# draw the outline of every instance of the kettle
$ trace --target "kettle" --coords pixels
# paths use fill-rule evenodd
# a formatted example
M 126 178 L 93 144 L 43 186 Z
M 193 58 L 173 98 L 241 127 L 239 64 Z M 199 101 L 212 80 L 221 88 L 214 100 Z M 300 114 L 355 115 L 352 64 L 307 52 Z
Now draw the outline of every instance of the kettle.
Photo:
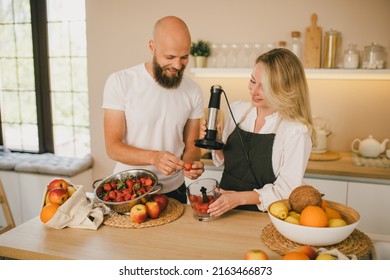
M 325 119 L 318 117 L 313 116 L 313 121 L 314 129 L 316 133 L 316 145 L 313 145 L 311 152 L 312 153 L 325 153 L 327 150 L 327 137 L 332 133 L 328 130 L 326 130 L 327 122 Z
M 358 139 L 354 139 L 351 145 L 351 148 L 353 152 L 358 153 L 363 156 L 366 157 L 375 158 L 385 151 L 386 147 L 386 143 L 390 140 L 386 139 L 381 143 L 374 139 L 372 135 L 369 135 L 369 137 L 363 140 Z M 354 148 L 356 143 L 360 143 L 359 144 L 358 150 Z

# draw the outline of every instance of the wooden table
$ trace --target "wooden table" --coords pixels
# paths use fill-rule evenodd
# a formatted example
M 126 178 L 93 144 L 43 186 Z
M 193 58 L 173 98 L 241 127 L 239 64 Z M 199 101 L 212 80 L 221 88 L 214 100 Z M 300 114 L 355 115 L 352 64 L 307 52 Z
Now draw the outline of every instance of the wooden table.
M 269 255 L 270 259 L 278 259 L 282 257 L 267 248 L 261 240 L 261 234 L 263 227 L 270 223 L 268 215 L 264 213 L 234 210 L 213 221 L 200 222 L 193 218 L 191 209 L 189 205 L 185 205 L 184 215 L 172 222 L 161 226 L 139 229 L 117 228 L 103 225 L 96 231 L 91 230 L 67 228 L 58 230 L 45 227 L 37 217 L 5 233 L 0 236 L 0 256 L 18 259 L 82 259 L 86 260 L 125 259 L 198 260 L 236 259 L 241 260 L 247 250 L 257 248 L 263 249 Z

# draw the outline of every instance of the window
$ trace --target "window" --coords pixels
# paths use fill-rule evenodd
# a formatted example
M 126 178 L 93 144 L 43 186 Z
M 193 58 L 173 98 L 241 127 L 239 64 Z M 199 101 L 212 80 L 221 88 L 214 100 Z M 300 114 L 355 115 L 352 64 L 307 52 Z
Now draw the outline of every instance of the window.
M 38 153 L 51 152 L 63 156 L 82 157 L 90 152 L 89 117 L 87 77 L 85 2 L 78 0 L 48 0 L 44 1 L 24 0 L 0 0 L 0 79 L 1 117 L 0 144 L 5 148 L 17 151 Z

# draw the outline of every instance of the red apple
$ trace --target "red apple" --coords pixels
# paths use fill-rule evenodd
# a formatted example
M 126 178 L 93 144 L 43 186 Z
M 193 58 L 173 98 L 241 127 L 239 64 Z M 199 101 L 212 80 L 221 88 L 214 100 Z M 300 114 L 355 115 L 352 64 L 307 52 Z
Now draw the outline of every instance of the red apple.
M 137 204 L 132 207 L 130 211 L 130 220 L 133 222 L 140 223 L 145 222 L 148 216 L 147 209 L 147 207 L 143 204 Z
M 48 185 L 48 190 L 51 190 L 55 188 L 64 188 L 62 189 L 67 190 L 68 184 L 64 179 L 53 179 Z
M 60 205 L 64 203 L 68 198 L 68 194 L 67 191 L 62 188 L 53 188 L 55 189 L 51 189 L 49 192 L 48 198 L 51 203 L 56 203 Z
M 161 212 L 160 204 L 156 201 L 147 201 L 145 205 L 147 209 L 148 216 L 153 219 L 158 218 Z
M 244 256 L 244 260 L 269 260 L 269 258 L 267 254 L 262 250 L 258 249 L 250 249 L 252 250 L 248 250 Z
M 161 212 L 165 210 L 168 204 L 169 200 L 167 196 L 163 194 L 157 194 L 153 196 L 152 195 L 152 200 L 157 202 L 159 203 Z
M 310 246 L 304 245 L 299 248 L 299 251 L 303 253 L 309 257 L 309 259 L 314 260 L 316 259 L 317 255 L 317 253 L 314 248 Z

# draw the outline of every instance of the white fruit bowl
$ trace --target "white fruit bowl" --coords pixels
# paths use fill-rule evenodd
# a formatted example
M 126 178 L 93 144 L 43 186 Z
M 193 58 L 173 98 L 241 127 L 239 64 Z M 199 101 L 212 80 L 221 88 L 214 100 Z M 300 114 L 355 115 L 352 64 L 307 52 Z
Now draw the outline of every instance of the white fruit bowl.
M 357 226 L 360 220 L 360 214 L 355 210 L 343 204 L 326 200 L 326 205 L 329 207 L 339 211 L 344 220 L 347 222 L 347 226 L 335 227 L 312 227 L 299 225 L 286 222 L 274 216 L 268 210 L 268 214 L 273 224 L 280 234 L 292 241 L 303 245 L 318 246 L 324 246 L 333 245 L 341 242 L 347 238 L 354 230 Z M 279 201 L 284 202 L 288 207 L 290 209 L 287 199 Z M 272 204 L 271 204 L 268 209 L 269 210 Z

